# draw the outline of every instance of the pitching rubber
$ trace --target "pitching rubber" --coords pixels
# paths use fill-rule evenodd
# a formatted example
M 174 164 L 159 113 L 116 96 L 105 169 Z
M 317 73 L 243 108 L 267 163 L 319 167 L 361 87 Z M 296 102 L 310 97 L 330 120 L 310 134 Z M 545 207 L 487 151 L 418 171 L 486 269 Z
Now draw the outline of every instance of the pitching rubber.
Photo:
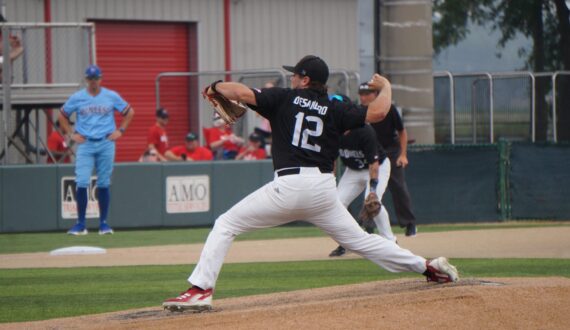
M 169 310 L 171 312 L 188 312 L 195 313 L 208 312 L 213 310 L 213 307 L 210 305 L 194 305 L 190 306 L 176 305 L 165 305 L 163 306 L 165 310 Z

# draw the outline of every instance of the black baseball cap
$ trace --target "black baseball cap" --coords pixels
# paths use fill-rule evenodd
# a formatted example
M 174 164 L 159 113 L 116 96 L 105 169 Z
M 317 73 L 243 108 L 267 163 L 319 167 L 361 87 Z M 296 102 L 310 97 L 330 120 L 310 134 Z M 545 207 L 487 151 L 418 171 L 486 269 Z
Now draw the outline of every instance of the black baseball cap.
M 359 85 L 359 94 L 362 93 L 378 92 L 377 90 L 370 87 L 367 82 L 364 82 Z
M 311 81 L 318 82 L 326 84 L 329 74 L 329 70 L 327 64 L 320 57 L 312 55 L 307 55 L 300 60 L 295 66 L 283 66 L 284 69 L 290 72 L 297 74 L 301 76 L 308 76 Z
M 262 137 L 258 134 L 254 132 L 249 135 L 249 140 L 255 142 L 260 142 L 262 141 Z
M 162 118 L 165 119 L 169 118 L 169 114 L 167 110 L 164 108 L 159 108 L 156 112 L 156 117 Z
M 196 135 L 197 134 L 195 134 L 191 132 L 186 135 L 186 141 L 193 141 L 198 139 Z

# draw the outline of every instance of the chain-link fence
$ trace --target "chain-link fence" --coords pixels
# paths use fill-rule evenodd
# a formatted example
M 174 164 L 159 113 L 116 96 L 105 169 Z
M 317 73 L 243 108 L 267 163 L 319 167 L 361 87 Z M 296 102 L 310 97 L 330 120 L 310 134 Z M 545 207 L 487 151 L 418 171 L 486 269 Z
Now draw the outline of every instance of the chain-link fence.
M 535 138 L 534 112 L 535 114 L 534 78 L 530 73 L 520 72 L 522 73 L 498 74 L 493 76 L 493 141 L 498 141 L 498 139 L 503 139 L 511 141 L 533 141 Z
M 481 143 L 489 141 L 490 99 L 489 77 L 484 74 L 479 74 L 475 75 L 458 75 L 454 76 L 454 90 L 453 92 L 455 96 L 454 113 L 455 122 L 453 123 L 455 132 L 455 142 L 460 144 L 465 143 Z
M 0 27 L 2 35 L 1 49 L 2 55 L 2 78 L 0 94 L 2 101 L 2 109 L 10 109 L 1 113 L 0 120 L 0 164 L 37 163 L 47 152 L 46 136 L 55 118 L 55 113 L 51 113 L 50 109 L 60 107 L 71 93 L 77 90 L 81 83 L 83 69 L 90 63 L 95 63 L 94 25 L 90 23 L 2 23 Z

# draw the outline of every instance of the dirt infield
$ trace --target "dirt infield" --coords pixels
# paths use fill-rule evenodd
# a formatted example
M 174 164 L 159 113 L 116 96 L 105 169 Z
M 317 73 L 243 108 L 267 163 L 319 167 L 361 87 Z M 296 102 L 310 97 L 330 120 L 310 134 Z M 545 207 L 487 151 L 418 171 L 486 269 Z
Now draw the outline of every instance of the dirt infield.
M 499 229 L 424 233 L 412 238 L 398 235 L 399 245 L 425 257 L 446 256 L 452 258 L 570 258 L 570 227 L 538 227 L 533 228 Z M 189 264 L 197 263 L 203 244 L 188 244 L 150 247 L 109 249 L 106 254 L 92 255 L 51 256 L 47 253 L 0 254 L 0 268 L 26 268 L 139 265 Z M 284 239 L 234 242 L 226 259 L 226 263 L 247 262 L 319 260 L 328 258 L 328 253 L 338 245 L 333 240 L 327 237 Z M 347 254 L 348 258 L 359 257 L 353 254 Z
M 158 307 L 79 317 L 26 323 L 0 325 L 0 329 L 205 329 L 426 329 L 567 329 L 570 322 L 570 280 L 563 278 L 538 278 L 532 279 L 510 278 L 506 279 L 464 279 L 455 284 L 438 285 L 419 280 L 395 280 L 255 296 L 217 300 L 215 311 L 200 314 L 182 313 L 171 313 Z
M 419 278 L 395 280 L 246 297 L 214 300 L 214 312 L 196 314 L 166 312 L 159 307 L 45 321 L 8 324 L 0 324 L 0 329 L 191 329 L 289 329 L 293 328 L 312 329 L 415 329 L 420 328 L 437 329 L 568 329 L 570 324 L 570 279 L 564 278 L 463 278 L 456 284 L 436 285 Z M 570 258 L 570 227 L 482 230 L 439 233 L 421 233 L 415 238 L 398 237 L 400 245 L 424 256 L 475 257 L 487 258 L 510 257 Z M 172 263 L 195 263 L 202 245 L 192 245 L 130 249 L 111 249 L 106 255 L 51 257 L 46 254 L 20 254 L 23 260 L 20 267 L 68 267 L 77 260 L 89 260 L 82 266 L 134 264 L 132 260 L 138 260 L 140 264 L 166 264 L 156 261 L 167 259 Z M 336 244 L 328 238 L 234 242 L 226 262 L 325 259 Z M 18 262 L 8 255 L 1 255 L 0 264 L 5 268 L 14 268 Z M 4 267 L 9 262 L 13 267 Z

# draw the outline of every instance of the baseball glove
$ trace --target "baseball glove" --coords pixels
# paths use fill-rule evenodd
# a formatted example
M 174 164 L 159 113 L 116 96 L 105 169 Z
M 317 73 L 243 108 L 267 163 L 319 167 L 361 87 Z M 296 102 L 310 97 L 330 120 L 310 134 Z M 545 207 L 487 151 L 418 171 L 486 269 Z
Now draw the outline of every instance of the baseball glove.
M 360 212 L 360 218 L 364 221 L 372 221 L 375 216 L 379 214 L 381 208 L 381 204 L 379 199 L 376 193 L 370 192 L 366 198 L 363 206 Z
M 203 92 L 203 96 L 211 105 L 215 111 L 227 124 L 233 124 L 241 117 L 246 113 L 247 107 L 243 104 L 237 101 L 230 100 L 226 97 L 215 90 L 215 86 L 219 81 L 206 87 Z

